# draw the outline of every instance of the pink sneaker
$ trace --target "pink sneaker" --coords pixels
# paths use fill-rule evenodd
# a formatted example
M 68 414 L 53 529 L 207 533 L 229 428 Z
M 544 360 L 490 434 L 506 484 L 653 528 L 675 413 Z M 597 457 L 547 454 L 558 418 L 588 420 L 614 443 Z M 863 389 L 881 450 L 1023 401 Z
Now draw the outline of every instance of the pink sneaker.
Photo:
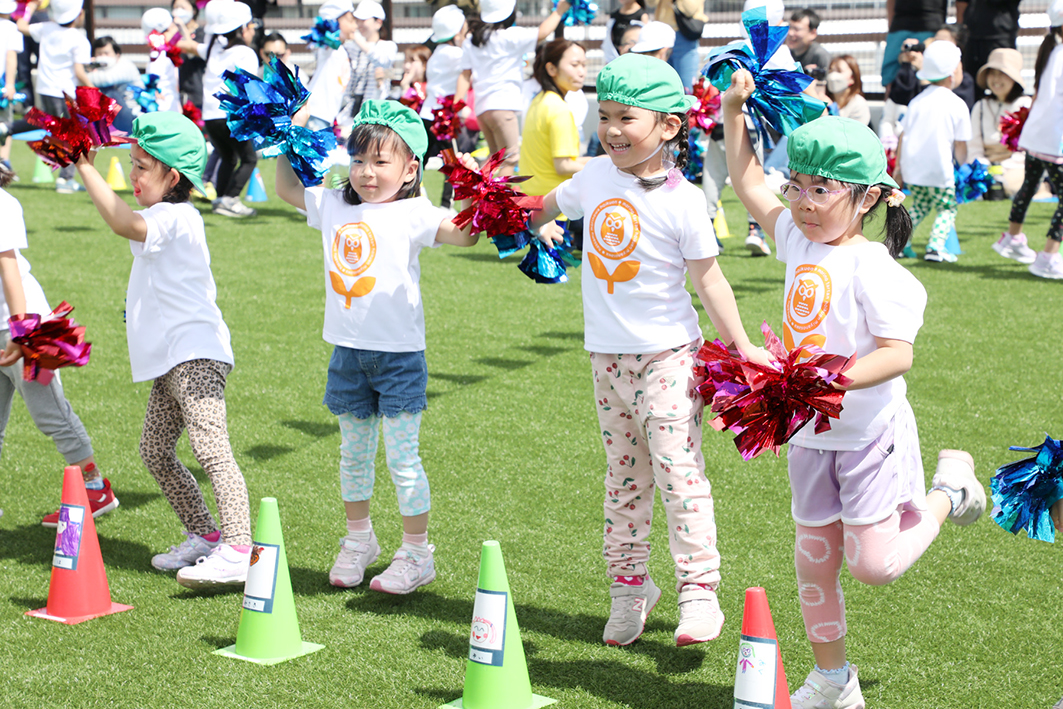
M 1012 235 L 1007 232 L 1003 232 L 1000 238 L 992 247 L 996 252 L 1002 256 L 1016 261 L 1023 264 L 1032 264 L 1036 257 L 1036 252 L 1029 248 L 1025 234 Z
M 426 548 L 403 544 L 396 552 L 390 565 L 385 571 L 372 579 L 369 587 L 373 590 L 391 594 L 405 595 L 435 580 L 436 576 L 433 554 L 435 547 L 429 543 Z

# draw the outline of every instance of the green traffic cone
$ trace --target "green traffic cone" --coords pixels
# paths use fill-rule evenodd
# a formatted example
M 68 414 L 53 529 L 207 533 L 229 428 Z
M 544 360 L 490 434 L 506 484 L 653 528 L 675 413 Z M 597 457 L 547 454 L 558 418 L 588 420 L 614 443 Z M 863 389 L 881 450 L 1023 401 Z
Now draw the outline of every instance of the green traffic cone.
M 50 167 L 44 163 L 42 159 L 38 157 L 35 166 L 33 178 L 33 182 L 39 184 L 50 184 L 55 182 L 53 173 Z
M 481 562 L 470 636 L 470 645 L 462 698 L 442 706 L 462 709 L 535 709 L 555 703 L 556 700 L 532 694 L 524 651 L 500 547 L 498 541 L 485 541 L 482 547 Z
M 256 533 L 244 594 L 240 622 L 235 645 L 217 650 L 213 653 L 266 665 L 272 665 L 322 649 L 325 646 L 302 641 L 292 590 L 282 534 L 277 499 L 268 497 L 261 500 Z

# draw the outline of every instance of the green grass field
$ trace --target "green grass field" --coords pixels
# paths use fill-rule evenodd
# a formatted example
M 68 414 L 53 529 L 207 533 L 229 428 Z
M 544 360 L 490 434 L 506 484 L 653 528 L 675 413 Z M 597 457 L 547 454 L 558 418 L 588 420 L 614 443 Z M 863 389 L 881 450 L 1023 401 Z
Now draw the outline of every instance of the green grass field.
M 13 160 L 23 179 L 9 190 L 23 203 L 31 247 L 25 252 L 53 305 L 68 299 L 94 346 L 90 365 L 62 373 L 66 393 L 93 438 L 98 463 L 113 483 L 122 507 L 96 522 L 113 598 L 136 609 L 71 627 L 23 616 L 46 603 L 54 532 L 38 522 L 59 503 L 63 461 L 16 400 L 0 465 L 0 704 L 7 707 L 312 707 L 431 708 L 461 696 L 480 543 L 495 538 L 502 545 L 534 690 L 570 708 L 730 708 L 745 587 L 766 587 L 793 691 L 813 663 L 798 609 L 785 462 L 769 455 L 743 463 L 727 434 L 706 434 L 705 453 L 716 499 L 723 578 L 719 597 L 728 620 L 721 638 L 707 645 L 676 649 L 671 638 L 678 614 L 660 508 L 652 570 L 665 593 L 640 642 L 622 650 L 600 644 L 610 599 L 601 553 L 602 456 L 583 337 L 578 270 L 567 285 L 536 286 L 484 241 L 472 249 L 442 248 L 425 252 L 421 260 L 428 338 L 430 408 L 423 421 L 422 453 L 433 491 L 432 541 L 437 545 L 438 581 L 406 598 L 330 587 L 327 577 L 344 524 L 338 491 L 338 426 L 321 401 L 330 347 L 321 340 L 323 289 L 320 236 L 275 197 L 247 222 L 204 214 L 222 310 L 230 328 L 237 364 L 226 391 L 231 442 L 250 489 L 253 515 L 262 496 L 278 497 L 302 636 L 326 650 L 268 668 L 211 655 L 236 639 L 241 593 L 192 593 L 149 565 L 151 556 L 180 540 L 180 524 L 138 457 L 138 440 L 150 383 L 131 384 L 122 316 L 131 257 L 127 244 L 107 229 L 86 195 L 62 196 L 31 182 L 33 156 L 19 143 Z M 898 582 L 883 588 L 858 585 L 845 572 L 850 649 L 870 708 L 1048 708 L 1063 694 L 1062 558 L 1055 546 L 1004 533 L 987 517 L 969 529 L 947 525 L 929 551 Z M 971 450 L 986 486 L 995 468 L 1018 457 L 1006 449 L 1063 434 L 1058 327 L 1063 284 L 1039 280 L 990 250 L 1007 218 L 1008 202 L 961 206 L 958 227 L 966 254 L 955 264 L 906 263 L 930 294 L 908 382 L 929 477 L 940 447 Z M 740 238 L 729 239 L 721 259 L 751 337 L 758 338 L 762 320 L 780 330 L 784 267 L 774 259 L 750 259 Z M 374 522 L 384 553 L 368 575 L 381 572 L 402 533 L 381 448 Z M 1028 223 L 1031 245 L 1038 249 L 1054 205 L 1033 204 Z M 742 210 L 731 194 L 726 206 L 732 231 L 744 233 Z M 184 440 L 178 452 L 209 489 Z M 273 163 L 261 164 L 271 195 Z M 921 249 L 930 227 L 923 225 L 914 242 Z

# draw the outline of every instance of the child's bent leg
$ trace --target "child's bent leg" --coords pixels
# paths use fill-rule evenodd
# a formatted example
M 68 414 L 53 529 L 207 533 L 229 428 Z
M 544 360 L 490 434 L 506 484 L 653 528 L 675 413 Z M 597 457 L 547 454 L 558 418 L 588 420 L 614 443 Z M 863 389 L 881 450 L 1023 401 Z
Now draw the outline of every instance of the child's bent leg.
M 955 224 L 957 213 L 957 203 L 955 193 L 955 188 L 929 188 L 932 202 L 938 213 L 933 223 L 926 251 L 946 251 L 945 244 Z
M 489 146 L 493 154 L 504 147 L 506 151 L 504 161 L 496 173 L 500 176 L 512 175 L 515 171 L 519 159 L 520 141 L 520 129 L 518 120 L 515 112 L 508 110 L 487 110 L 477 116 L 482 130 L 486 126 L 487 130 L 484 130 L 485 137 L 496 144 Z
M 181 408 L 176 400 L 168 391 L 167 380 L 174 374 L 173 370 L 154 381 L 149 398 L 140 443 L 141 458 L 185 528 L 188 532 L 202 537 L 217 531 L 217 526 L 205 503 L 197 482 L 191 473 L 176 456 L 175 447 L 184 427 L 184 420 Z
M 846 561 L 854 578 L 863 583 L 871 585 L 885 585 L 899 578 L 928 548 L 940 531 L 940 523 L 931 512 L 907 510 L 903 511 L 897 510 L 883 521 L 870 525 L 845 525 L 844 537 Z
M 248 493 L 243 476 L 234 458 L 228 437 L 224 393 L 226 377 L 232 366 L 218 361 L 201 359 L 183 363 L 171 370 L 170 391 L 179 405 L 186 424 L 193 454 L 210 480 L 217 506 L 223 543 L 232 546 L 251 545 L 251 535 Z
M 820 527 L 807 527 L 797 523 L 795 535 L 795 567 L 798 583 L 802 614 L 808 639 L 812 643 L 817 662 L 823 669 L 833 669 L 844 664 L 844 638 L 847 630 L 845 616 L 844 598 L 839 579 L 843 558 L 843 524 L 839 521 Z M 840 645 L 841 651 L 841 662 L 835 662 L 837 658 L 829 657 Z
M 57 372 L 51 382 L 47 385 L 22 380 L 16 385 L 36 426 L 42 433 L 51 438 L 67 464 L 80 466 L 87 482 L 99 477 L 98 471 L 86 469 L 94 465 L 93 452 L 91 442 L 83 424 L 65 397 L 59 376 Z
M 921 222 L 933 209 L 933 203 L 930 194 L 930 188 L 916 185 L 906 185 L 910 191 L 912 199 L 908 211 L 911 218 L 913 231 Z

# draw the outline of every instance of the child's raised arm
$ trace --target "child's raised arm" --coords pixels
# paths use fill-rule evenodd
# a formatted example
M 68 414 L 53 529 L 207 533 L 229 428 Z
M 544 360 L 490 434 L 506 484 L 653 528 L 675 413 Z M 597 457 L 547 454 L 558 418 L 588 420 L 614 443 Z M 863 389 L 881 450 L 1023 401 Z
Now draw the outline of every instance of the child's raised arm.
M 757 224 L 774 240 L 774 227 L 779 216 L 785 208 L 765 182 L 763 169 L 757 160 L 746 127 L 742 107 L 755 88 L 753 77 L 747 70 L 740 70 L 733 73 L 731 86 L 722 96 L 723 119 L 728 169 L 735 192 Z
M 92 200 L 107 224 L 116 234 L 132 241 L 145 242 L 147 235 L 147 224 L 144 218 L 131 209 L 110 187 L 93 165 L 97 151 L 93 150 L 79 158 L 76 164 L 78 172 Z
M 275 180 L 275 189 L 278 196 L 284 201 L 297 208 L 305 210 L 305 189 L 292 168 L 289 159 L 282 154 L 278 159 Z M 309 117 L 309 108 L 305 106 L 292 117 L 292 125 L 305 127 Z
M 559 0 L 555 9 L 544 20 L 539 27 L 538 34 L 538 42 L 542 42 L 554 32 L 560 23 L 563 16 L 572 5 L 565 0 Z
M 728 345 L 733 344 L 747 359 L 762 364 L 771 364 L 771 358 L 762 348 L 754 347 L 744 331 L 733 292 L 715 257 L 703 259 L 686 260 L 686 264 L 696 292 L 705 310 L 721 338 Z

